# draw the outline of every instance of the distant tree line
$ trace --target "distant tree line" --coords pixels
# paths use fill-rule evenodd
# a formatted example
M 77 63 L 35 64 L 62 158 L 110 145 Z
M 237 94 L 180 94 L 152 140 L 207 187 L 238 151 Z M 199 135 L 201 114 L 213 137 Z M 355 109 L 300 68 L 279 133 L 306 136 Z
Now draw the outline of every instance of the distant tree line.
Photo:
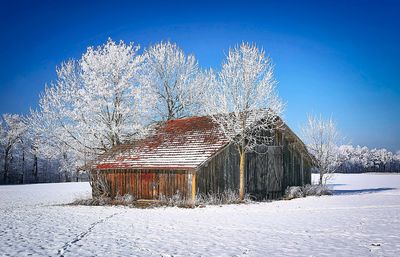
M 394 153 L 384 148 L 380 149 L 370 149 L 366 147 L 347 145 L 341 145 L 338 149 L 338 156 L 339 164 L 336 172 L 349 173 L 372 172 L 400 172 L 400 151 Z
M 52 151 L 55 150 L 43 146 L 40 141 L 40 138 L 35 135 L 35 130 L 30 127 L 28 118 L 20 115 L 3 114 L 0 118 L 0 163 L 1 167 L 0 172 L 0 184 L 44 183 L 47 182 L 62 182 L 86 180 L 88 176 L 78 173 L 76 168 L 71 166 L 71 161 L 63 159 L 61 151 Z

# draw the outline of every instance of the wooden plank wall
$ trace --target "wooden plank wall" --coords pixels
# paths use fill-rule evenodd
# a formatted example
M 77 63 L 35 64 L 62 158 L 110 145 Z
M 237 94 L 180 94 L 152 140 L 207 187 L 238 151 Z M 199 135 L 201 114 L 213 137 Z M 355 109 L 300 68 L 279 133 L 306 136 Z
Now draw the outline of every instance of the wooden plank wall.
M 170 197 L 178 193 L 183 197 L 186 198 L 191 196 L 191 188 L 189 184 L 189 173 L 185 171 L 157 170 L 107 170 L 106 176 L 111 185 L 112 196 L 129 194 L 133 195 L 136 199 L 159 199 L 161 194 L 167 197 Z
M 253 153 L 246 154 L 246 164 L 245 187 L 246 193 L 257 199 L 275 199 L 281 197 L 288 186 L 299 186 L 311 183 L 311 165 L 309 159 L 305 157 L 300 148 L 286 137 L 280 134 L 275 141 L 277 145 L 258 150 L 258 152 L 265 152 L 265 154 Z M 207 166 L 203 166 L 198 172 L 197 179 L 197 192 L 202 194 L 215 193 L 219 193 L 225 190 L 231 190 L 238 191 L 239 185 L 239 155 L 235 145 L 230 145 L 209 161 Z
M 298 145 L 280 133 L 277 137 L 275 146 L 263 147 L 266 149 L 258 149 L 258 152 L 263 152 L 266 154 L 252 153 L 246 154 L 246 164 L 245 187 L 246 193 L 257 199 L 275 199 L 280 197 L 288 186 L 299 186 L 311 183 L 311 166 L 310 159 L 305 157 Z M 185 198 L 189 199 L 192 195 L 192 174 L 187 171 L 165 170 L 108 170 L 107 177 L 111 184 L 113 196 L 118 194 L 123 195 L 128 193 L 139 199 L 158 199 L 162 193 L 165 197 L 170 197 L 178 192 Z M 215 156 L 204 166 L 199 169 L 196 174 L 196 193 L 206 194 L 221 193 L 227 190 L 238 191 L 239 185 L 239 155 L 235 145 L 230 144 L 221 151 Z
M 282 148 L 278 146 L 273 146 L 263 149 L 259 149 L 257 153 L 251 153 L 247 154 L 247 162 L 246 185 L 246 192 L 248 193 L 257 199 L 275 199 L 281 196 L 282 192 L 283 169 Z
M 197 173 L 197 192 L 203 194 L 221 193 L 226 190 L 238 190 L 239 186 L 239 155 L 237 149 L 233 144 L 229 145 L 208 162 L 207 165 L 200 168 Z
M 283 169 L 284 171 L 282 187 L 283 192 L 288 186 L 301 186 L 311 182 L 311 176 L 308 158 L 302 155 L 302 153 L 294 143 L 290 142 L 285 139 L 283 147 Z

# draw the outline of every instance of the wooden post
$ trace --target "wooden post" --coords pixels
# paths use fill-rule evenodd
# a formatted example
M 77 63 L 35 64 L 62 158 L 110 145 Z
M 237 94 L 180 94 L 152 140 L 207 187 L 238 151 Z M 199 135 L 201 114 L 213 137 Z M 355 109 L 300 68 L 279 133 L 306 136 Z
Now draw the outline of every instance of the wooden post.
M 196 196 L 196 174 L 194 171 L 192 174 L 191 192 L 191 200 L 193 205 L 195 204 Z

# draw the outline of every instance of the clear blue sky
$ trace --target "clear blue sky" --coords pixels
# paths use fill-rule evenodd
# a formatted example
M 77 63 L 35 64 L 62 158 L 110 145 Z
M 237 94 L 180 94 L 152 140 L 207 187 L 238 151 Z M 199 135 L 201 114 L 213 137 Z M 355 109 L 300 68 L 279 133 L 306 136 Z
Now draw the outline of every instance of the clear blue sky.
M 190 1 L 172 2 L 141 1 L 137 3 L 114 0 L 108 3 L 99 1 L 15 1 L 0 1 L 0 112 L 27 113 L 30 107 L 35 108 L 45 83 L 55 79 L 55 66 L 70 58 L 78 58 L 88 46 L 102 44 L 110 37 L 115 40 L 133 41 L 144 47 L 162 40 L 173 40 L 188 53 L 194 53 L 202 66 L 218 69 L 229 47 L 244 41 L 253 42 L 267 51 L 274 62 L 276 78 L 279 82 L 279 93 L 287 103 L 284 119 L 298 133 L 301 125 L 305 123 L 307 113 L 314 113 L 335 119 L 342 133 L 351 143 L 375 147 L 386 147 L 392 150 L 400 150 L 400 1 L 294 1 L 236 2 L 230 1 L 217 3 L 202 1 L 187 3 Z

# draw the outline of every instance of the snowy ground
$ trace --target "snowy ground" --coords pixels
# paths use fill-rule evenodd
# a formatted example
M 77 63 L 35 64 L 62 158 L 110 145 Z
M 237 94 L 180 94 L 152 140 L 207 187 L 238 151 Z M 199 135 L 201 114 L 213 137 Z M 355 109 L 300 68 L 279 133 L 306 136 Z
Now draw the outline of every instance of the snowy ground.
M 70 202 L 74 199 L 89 196 L 90 186 L 86 183 L 51 184 L 0 186 L 0 256 L 178 256 L 381 256 L 400 256 L 400 175 L 364 174 L 342 175 L 338 175 L 331 183 L 337 195 L 243 205 L 215 206 L 193 209 L 164 208 L 152 209 L 137 209 L 118 207 L 56 206 L 56 204 Z

